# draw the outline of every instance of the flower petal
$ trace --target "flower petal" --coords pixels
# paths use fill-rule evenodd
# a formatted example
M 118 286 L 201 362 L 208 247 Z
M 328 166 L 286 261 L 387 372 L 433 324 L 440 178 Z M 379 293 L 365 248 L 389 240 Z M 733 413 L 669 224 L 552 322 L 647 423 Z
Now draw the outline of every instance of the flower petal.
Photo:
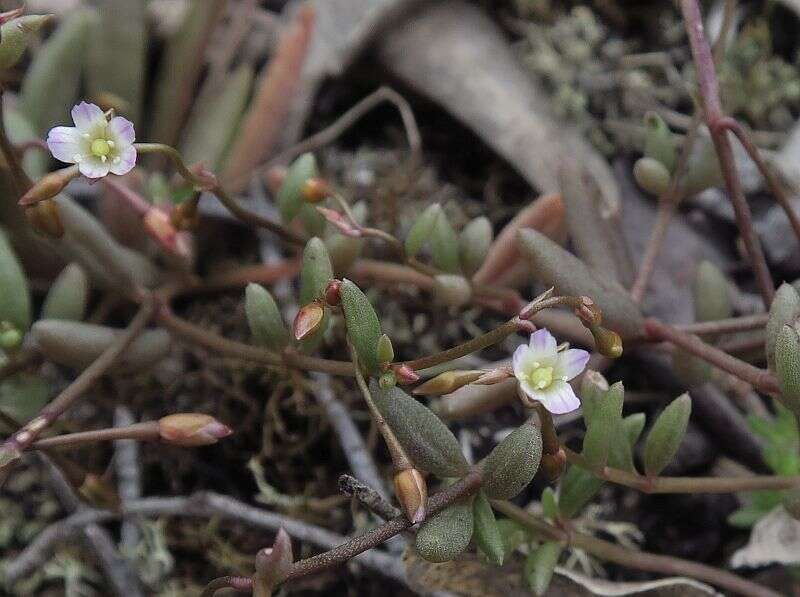
M 532 357 L 532 352 L 529 346 L 523 344 L 517 347 L 512 356 L 512 365 L 515 376 L 519 377 L 522 374 L 526 372 L 530 368 L 532 368 L 532 364 L 534 360 Z
M 590 355 L 587 351 L 580 349 L 570 349 L 559 353 L 554 370 L 555 376 L 559 378 L 566 377 L 567 380 L 571 380 L 582 372 L 586 368 Z
M 520 388 L 527 396 L 531 401 L 542 401 L 544 394 L 541 390 L 533 386 L 529 381 L 525 380 L 520 380 L 519 383 Z
M 132 145 L 128 145 L 120 150 L 116 156 L 110 160 L 110 172 L 117 175 L 123 175 L 130 171 L 136 163 L 137 155 L 137 151 Z M 119 158 L 119 162 L 115 162 L 117 157 Z
M 75 163 L 75 155 L 81 155 L 80 133 L 77 128 L 73 127 L 58 126 L 49 131 L 47 141 L 47 146 L 51 153 L 57 160 L 68 163 Z
M 536 397 L 544 406 L 549 411 L 554 414 L 562 414 L 574 411 L 580 407 L 580 401 L 577 397 L 569 384 L 562 381 L 555 381 L 544 391 L 540 391 Z
M 546 328 L 542 328 L 535 331 L 530 338 L 529 345 L 532 353 L 535 360 L 541 361 L 545 359 L 555 357 L 557 349 L 557 343 L 555 339 Z
M 73 121 L 80 132 L 90 132 L 90 130 L 98 121 L 106 119 L 101 108 L 94 104 L 82 102 L 72 108 L 71 114 Z
M 109 161 L 103 162 L 98 158 L 94 156 L 86 156 L 78 164 L 80 173 L 86 177 L 91 179 L 95 179 L 103 177 L 109 174 L 111 162 Z
M 135 142 L 135 133 L 133 123 L 125 118 L 118 116 L 110 119 L 108 126 L 108 132 L 113 135 L 113 139 L 120 149 Z

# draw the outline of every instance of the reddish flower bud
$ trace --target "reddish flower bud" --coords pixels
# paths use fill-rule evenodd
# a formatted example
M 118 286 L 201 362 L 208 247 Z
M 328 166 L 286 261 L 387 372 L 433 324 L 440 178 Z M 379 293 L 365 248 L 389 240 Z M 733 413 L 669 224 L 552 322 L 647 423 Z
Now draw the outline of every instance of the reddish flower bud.
M 25 208 L 25 214 L 26 218 L 32 227 L 40 234 L 53 238 L 61 238 L 64 234 L 64 230 L 57 206 L 53 199 L 45 199 Z
M 404 385 L 417 382 L 420 378 L 419 374 L 405 364 L 391 366 L 398 383 Z
M 399 471 L 393 478 L 395 494 L 407 519 L 413 524 L 424 521 L 426 516 L 427 496 L 427 485 L 425 480 L 421 473 L 415 468 Z
M 271 595 L 273 590 L 286 578 L 290 571 L 294 560 L 291 540 L 288 534 L 284 529 L 280 528 L 272 547 L 261 549 L 256 556 L 253 595 Z
M 189 255 L 190 250 L 186 238 L 180 235 L 178 231 L 173 224 L 171 215 L 165 211 L 156 207 L 152 207 L 147 211 L 143 217 L 143 221 L 146 232 L 160 245 L 169 252 L 185 257 Z
M 293 323 L 293 332 L 295 339 L 299 341 L 314 333 L 320 326 L 323 320 L 324 314 L 324 308 L 320 303 L 315 301 L 304 306 L 298 311 Z
M 329 184 L 325 179 L 318 177 L 314 177 L 305 181 L 301 188 L 301 193 L 304 200 L 310 203 L 318 203 L 331 196 L 333 192 Z
M 326 304 L 330 306 L 336 306 L 340 304 L 341 300 L 340 292 L 341 284 L 341 280 L 335 279 L 331 279 L 324 292 L 324 299 Z
M 316 208 L 318 212 L 342 234 L 349 237 L 357 238 L 362 236 L 362 232 L 361 228 L 357 226 L 340 213 L 334 210 L 317 206 Z
M 214 444 L 219 440 L 232 434 L 233 430 L 211 416 L 197 413 L 179 413 L 164 417 L 159 420 L 159 434 L 163 441 L 172 444 L 185 447 L 193 447 Z
M 31 187 L 22 197 L 18 203 L 23 206 L 29 206 L 44 200 L 51 199 L 60 193 L 72 179 L 77 177 L 80 173 L 77 167 L 73 166 L 52 172 L 44 176 Z

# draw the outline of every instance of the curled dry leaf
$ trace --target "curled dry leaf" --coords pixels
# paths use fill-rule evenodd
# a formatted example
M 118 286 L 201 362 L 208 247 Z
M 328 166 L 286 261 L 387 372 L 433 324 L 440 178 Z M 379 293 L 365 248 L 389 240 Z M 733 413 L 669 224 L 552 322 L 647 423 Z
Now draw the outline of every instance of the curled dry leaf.
M 774 564 L 793 565 L 800 563 L 800 522 L 792 518 L 783 506 L 779 506 L 758 522 L 753 528 L 748 544 L 734 553 L 731 559 L 731 564 L 734 568 L 751 567 L 760 567 Z

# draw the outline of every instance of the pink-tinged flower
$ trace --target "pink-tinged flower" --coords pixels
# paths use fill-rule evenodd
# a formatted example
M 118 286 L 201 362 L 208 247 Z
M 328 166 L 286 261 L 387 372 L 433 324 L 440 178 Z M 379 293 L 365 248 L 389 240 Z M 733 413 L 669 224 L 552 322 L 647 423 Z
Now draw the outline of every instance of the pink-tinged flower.
M 82 102 L 72 108 L 71 114 L 75 127 L 58 126 L 49 131 L 47 141 L 48 148 L 56 159 L 63 162 L 77 164 L 80 171 L 87 178 L 96 179 L 111 174 L 123 175 L 130 171 L 136 163 L 137 151 L 133 145 L 135 134 L 133 125 L 129 120 L 118 116 L 107 120 L 101 108 L 93 104 Z
M 580 406 L 580 402 L 568 382 L 585 370 L 589 357 L 589 353 L 579 349 L 570 349 L 558 352 L 556 339 L 546 329 L 539 329 L 531 335 L 529 345 L 520 345 L 513 354 L 513 370 L 524 396 L 532 402 L 541 402 L 548 411 L 555 414 L 561 414 L 573 411 Z

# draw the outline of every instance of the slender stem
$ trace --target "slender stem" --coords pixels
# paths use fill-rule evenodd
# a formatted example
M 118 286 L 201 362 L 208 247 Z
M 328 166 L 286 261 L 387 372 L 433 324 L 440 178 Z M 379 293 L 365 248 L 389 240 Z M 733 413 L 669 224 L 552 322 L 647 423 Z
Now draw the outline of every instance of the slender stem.
M 357 500 L 369 510 L 385 520 L 389 520 L 402 514 L 400 509 L 396 508 L 382 497 L 376 490 L 351 475 L 344 474 L 339 477 L 338 486 L 340 492 Z
M 182 177 L 200 190 L 206 190 L 214 194 L 230 212 L 244 222 L 263 228 L 277 235 L 283 240 L 292 244 L 303 246 L 305 242 L 304 238 L 280 224 L 244 208 L 228 194 L 213 175 L 201 176 L 194 173 L 188 168 L 179 152 L 173 147 L 158 143 L 135 143 L 135 147 L 139 153 L 160 153 L 169 157 Z
M 214 597 L 219 590 L 229 588 L 242 593 L 251 593 L 253 586 L 253 580 L 247 577 L 231 576 L 226 576 L 217 578 L 208 583 L 200 595 L 200 597 Z
M 683 325 L 674 325 L 673 328 L 687 334 L 704 335 L 713 335 L 760 329 L 764 328 L 769 316 L 765 313 L 761 313 L 752 315 Z
M 649 340 L 662 341 L 667 341 L 727 372 L 749 383 L 761 391 L 770 394 L 778 393 L 779 389 L 776 379 L 769 371 L 755 367 L 722 351 L 704 342 L 695 336 L 680 331 L 673 327 L 651 318 L 645 321 L 645 330 Z
M 142 303 L 136 315 L 122 334 L 60 394 L 40 411 L 38 415 L 6 440 L 0 450 L 0 469 L 14 460 L 38 438 L 44 429 L 48 427 L 93 386 L 105 373 L 144 329 L 150 320 L 154 309 L 154 302 L 149 296 Z
M 126 439 L 138 441 L 158 441 L 160 438 L 158 421 L 148 421 L 122 427 L 118 427 L 67 434 L 38 440 L 31 445 L 32 449 L 69 448 L 80 447 L 99 442 L 106 441 L 124 440 Z
M 681 8 L 697 73 L 701 98 L 706 121 L 716 150 L 726 187 L 735 211 L 737 222 L 749 260 L 765 305 L 768 309 L 774 295 L 774 285 L 759 241 L 754 231 L 751 213 L 740 182 L 731 144 L 725 128 L 717 125 L 723 117 L 714 62 L 711 50 L 705 37 L 702 17 L 697 0 L 681 0 Z
M 568 531 L 551 525 L 540 518 L 507 501 L 496 500 L 491 502 L 495 509 L 532 530 L 538 535 L 588 552 L 602 560 L 618 564 L 625 567 L 670 576 L 684 576 L 703 581 L 739 594 L 754 597 L 780 597 L 778 593 L 724 570 L 670 556 L 663 556 L 628 548 L 572 530 Z
M 644 493 L 653 494 L 720 493 L 731 493 L 761 490 L 784 490 L 800 486 L 800 476 L 767 476 L 729 477 L 649 477 L 606 466 L 600 469 L 593 468 L 583 456 L 565 447 L 564 449 L 569 462 L 591 472 L 604 480 L 636 489 Z

